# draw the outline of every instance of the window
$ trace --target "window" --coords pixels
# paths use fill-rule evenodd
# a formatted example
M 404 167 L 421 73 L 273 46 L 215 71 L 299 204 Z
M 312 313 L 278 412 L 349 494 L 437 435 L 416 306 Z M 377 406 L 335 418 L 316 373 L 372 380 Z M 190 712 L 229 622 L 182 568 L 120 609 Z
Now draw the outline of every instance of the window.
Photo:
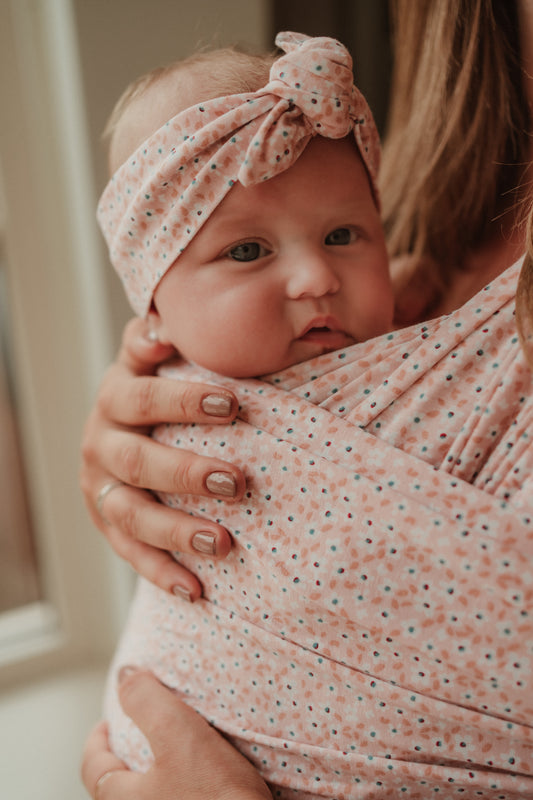
M 90 398 L 110 357 L 110 338 L 105 324 L 109 317 L 101 284 L 99 241 L 92 222 L 94 203 L 70 8 L 67 0 L 11 0 L 0 5 L 0 101 L 3 119 L 0 134 L 0 184 L 5 212 L 0 215 L 1 262 L 0 267 L 0 434 L 2 489 L 0 558 L 2 587 L 9 590 L 0 599 L 0 681 L 39 671 L 46 665 L 75 665 L 109 653 L 116 634 L 121 607 L 115 600 L 128 597 L 126 573 L 116 564 L 90 524 L 78 487 L 79 441 Z

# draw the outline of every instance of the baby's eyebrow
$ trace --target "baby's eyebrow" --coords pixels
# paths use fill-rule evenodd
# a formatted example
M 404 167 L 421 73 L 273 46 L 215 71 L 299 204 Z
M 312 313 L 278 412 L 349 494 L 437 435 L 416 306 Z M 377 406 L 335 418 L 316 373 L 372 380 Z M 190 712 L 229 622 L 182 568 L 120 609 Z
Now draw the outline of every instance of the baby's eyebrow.
M 250 209 L 246 209 L 241 213 L 230 210 L 226 211 L 222 208 L 219 208 L 206 223 L 206 229 L 212 231 L 219 228 L 223 228 L 228 231 L 242 229 L 243 231 L 249 231 L 253 234 L 253 230 L 258 228 L 260 224 L 264 225 L 265 219 L 264 213 L 250 213 Z

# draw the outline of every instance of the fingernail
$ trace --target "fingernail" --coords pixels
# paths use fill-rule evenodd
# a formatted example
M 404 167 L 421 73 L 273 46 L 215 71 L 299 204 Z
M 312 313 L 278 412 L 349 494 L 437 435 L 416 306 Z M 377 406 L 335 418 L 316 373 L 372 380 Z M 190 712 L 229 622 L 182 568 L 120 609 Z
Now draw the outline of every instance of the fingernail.
M 192 602 L 192 597 L 190 591 L 184 587 L 180 585 L 176 585 L 172 587 L 172 591 L 174 595 L 188 602 Z
M 192 538 L 192 546 L 194 550 L 202 554 L 215 555 L 216 553 L 216 538 L 214 534 L 206 531 L 197 531 Z
M 159 341 L 158 333 L 154 330 L 150 330 L 146 335 L 146 337 L 150 343 L 158 343 Z
M 140 672 L 140 668 L 130 665 L 125 665 L 119 670 L 118 675 L 118 681 L 120 685 L 127 677 L 136 673 Z
M 217 495 L 221 495 L 227 497 L 234 497 L 236 494 L 236 483 L 234 477 L 230 473 L 222 472 L 212 472 L 206 479 L 206 486 L 210 492 Z
M 213 416 L 222 417 L 228 416 L 231 412 L 231 407 L 232 405 L 231 398 L 226 395 L 221 395 L 211 394 L 204 397 L 201 402 L 202 409 L 205 413 Z

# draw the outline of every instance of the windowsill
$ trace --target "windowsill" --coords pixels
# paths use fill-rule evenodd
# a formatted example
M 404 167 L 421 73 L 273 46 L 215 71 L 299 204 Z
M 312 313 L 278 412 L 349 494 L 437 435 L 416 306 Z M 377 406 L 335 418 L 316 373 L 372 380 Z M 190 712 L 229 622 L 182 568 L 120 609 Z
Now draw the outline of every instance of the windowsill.
M 89 800 L 79 776 L 82 749 L 89 731 L 100 717 L 104 681 L 107 667 L 102 665 L 57 674 L 0 695 L 0 739 L 2 743 L 2 796 L 16 798 L 38 798 L 42 800 Z
M 0 613 L 0 667 L 53 650 L 60 644 L 64 636 L 59 625 L 58 614 L 52 605 L 44 602 L 38 602 L 6 612 Z

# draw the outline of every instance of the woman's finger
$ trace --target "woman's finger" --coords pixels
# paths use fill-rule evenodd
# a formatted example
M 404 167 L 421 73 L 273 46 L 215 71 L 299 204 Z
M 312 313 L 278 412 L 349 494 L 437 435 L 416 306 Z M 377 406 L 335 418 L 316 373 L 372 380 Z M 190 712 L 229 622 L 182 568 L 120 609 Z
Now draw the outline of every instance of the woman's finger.
M 121 424 L 131 426 L 151 426 L 163 422 L 191 422 L 217 424 L 227 424 L 237 415 L 238 403 L 234 395 L 228 390 L 207 384 L 191 383 L 148 375 L 131 377 L 131 375 L 117 369 L 115 364 L 113 373 L 102 384 L 98 400 L 99 410 L 104 418 L 115 420 Z
M 101 466 L 111 475 L 129 485 L 156 491 L 181 494 L 192 494 L 228 500 L 240 500 L 244 493 L 246 484 L 243 472 L 237 466 L 220 459 L 199 456 L 187 450 L 167 447 L 143 435 L 117 429 L 108 429 L 100 437 L 99 446 Z
M 206 384 L 195 384 L 154 377 L 156 369 L 161 363 L 177 353 L 172 348 L 149 337 L 149 322 L 135 318 L 126 325 L 119 354 L 116 361 L 111 365 L 103 379 L 98 396 L 98 412 L 103 419 L 114 420 L 122 425 L 141 426 L 152 426 L 160 422 L 199 422 L 226 424 L 234 418 L 238 409 L 238 403 L 233 393 L 226 389 Z
M 178 509 L 169 508 L 157 502 L 150 493 L 119 483 L 104 499 L 100 509 L 106 521 L 132 541 L 140 541 L 166 551 L 218 557 L 225 557 L 231 549 L 231 539 L 226 529 L 216 522 L 193 516 Z
M 115 772 L 126 773 L 127 769 L 122 761 L 115 756 L 109 748 L 106 723 L 100 723 L 91 732 L 85 746 L 82 759 L 81 774 L 84 785 L 93 800 L 104 800 L 104 786 Z M 107 796 L 117 798 L 117 794 Z
M 134 668 L 126 667 L 119 676 L 119 700 L 124 711 L 142 731 L 148 740 L 156 761 L 163 758 L 174 749 L 180 751 L 181 741 L 196 738 L 198 724 L 205 734 L 204 728 L 210 727 L 200 716 L 196 721 L 196 713 L 179 699 L 178 694 L 161 683 L 152 673 Z
M 159 364 L 173 356 L 178 356 L 173 346 L 161 344 L 157 337 L 152 335 L 149 319 L 143 319 L 139 317 L 133 317 L 126 325 L 123 332 L 121 345 L 116 362 L 121 364 L 129 371 L 137 375 L 148 374 L 153 374 Z
M 139 541 L 133 541 L 119 529 L 111 527 L 106 538 L 117 555 L 130 564 L 136 573 L 160 588 L 176 596 L 188 601 L 193 602 L 202 596 L 202 585 L 196 576 L 176 561 L 170 553 Z
M 149 741 L 155 761 L 146 776 L 152 785 L 155 797 L 176 798 L 185 796 L 189 800 L 230 797 L 234 800 L 253 800 L 272 797 L 255 767 L 174 692 L 160 683 L 151 673 L 125 670 L 126 674 L 119 686 L 120 701 L 126 713 L 142 731 Z
M 175 551 L 213 558 L 226 556 L 231 548 L 231 539 L 227 531 L 216 523 L 159 505 L 149 493 L 126 486 L 119 486 L 106 497 L 102 509 L 108 519 L 105 534 L 114 551 L 131 565 L 136 572 L 160 588 L 177 596 L 194 601 L 202 595 L 202 588 L 198 578 L 174 560 L 169 552 Z M 133 501 L 135 494 L 140 496 Z
M 212 521 L 194 517 L 179 510 L 169 508 L 157 502 L 151 493 L 119 483 L 105 496 L 99 508 L 96 498 L 87 504 L 96 525 L 102 532 L 117 555 L 129 563 L 135 572 L 160 588 L 175 595 L 194 601 L 202 595 L 202 587 L 199 579 L 178 563 L 171 555 L 172 551 L 212 558 L 217 557 L 223 558 L 229 553 L 232 544 L 230 534 L 220 525 Z M 115 480 L 100 479 L 103 487 L 114 484 Z
M 102 723 L 92 731 L 86 744 L 81 769 L 83 782 L 93 800 L 176 800 L 181 797 L 190 800 L 202 800 L 230 797 L 234 800 L 268 800 L 271 795 L 256 769 L 200 716 L 180 700 L 176 693 L 165 687 L 151 674 L 126 668 L 122 672 L 119 694 L 124 710 L 147 737 L 154 756 L 154 762 L 146 774 L 130 772 L 110 750 L 106 726 Z

